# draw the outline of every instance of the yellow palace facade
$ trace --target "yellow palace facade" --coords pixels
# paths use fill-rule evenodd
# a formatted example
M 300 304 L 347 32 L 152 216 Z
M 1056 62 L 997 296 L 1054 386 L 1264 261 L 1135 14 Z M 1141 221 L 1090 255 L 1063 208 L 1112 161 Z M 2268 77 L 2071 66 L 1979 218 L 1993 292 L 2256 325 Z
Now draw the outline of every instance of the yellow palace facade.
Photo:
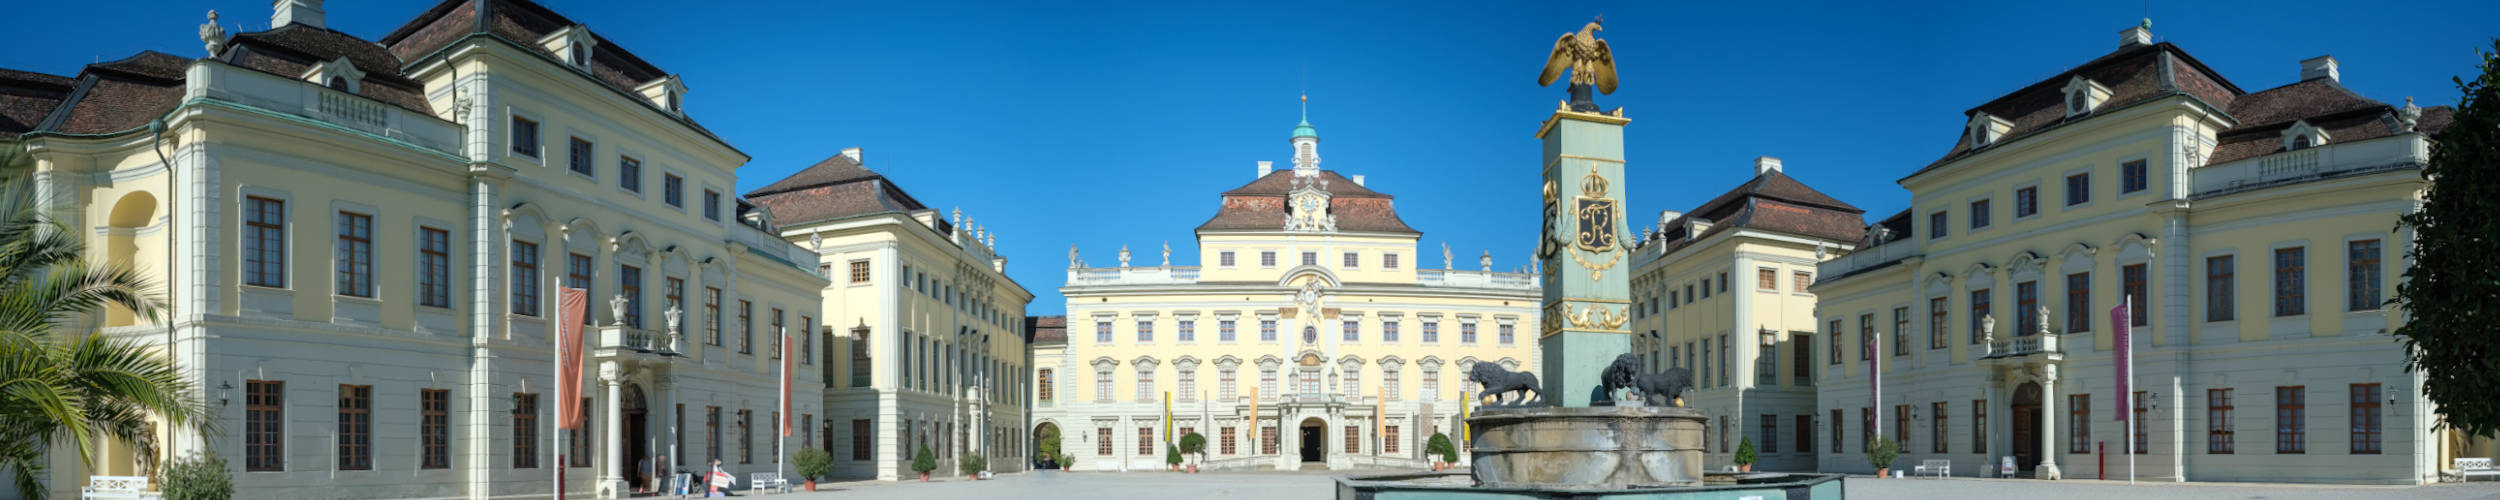
M 1418 232 L 1399 219 L 1388 195 L 1368 189 L 1364 177 L 1319 168 L 1318 136 L 1306 121 L 1294 130 L 1294 168 L 1276 171 L 1262 161 L 1255 181 L 1223 193 L 1220 210 L 1196 230 L 1199 266 L 1174 266 L 1168 250 L 1139 263 L 1122 247 L 1115 265 L 1089 266 L 1073 248 L 1064 293 L 1068 301 L 1064 344 L 1035 355 L 1034 425 L 1057 428 L 1077 470 L 1150 470 L 1163 467 L 1164 444 L 1192 430 L 1208 438 L 1208 467 L 1247 469 L 1418 467 L 1429 465 L 1422 448 L 1436 430 L 1457 439 L 1452 420 L 1463 410 L 1464 372 L 1479 362 L 1533 372 L 1539 359 L 1534 333 L 1540 282 L 1530 273 L 1494 272 L 1488 255 L 1473 269 L 1454 269 L 1450 252 L 1441 251 L 1439 269 L 1419 269 Z

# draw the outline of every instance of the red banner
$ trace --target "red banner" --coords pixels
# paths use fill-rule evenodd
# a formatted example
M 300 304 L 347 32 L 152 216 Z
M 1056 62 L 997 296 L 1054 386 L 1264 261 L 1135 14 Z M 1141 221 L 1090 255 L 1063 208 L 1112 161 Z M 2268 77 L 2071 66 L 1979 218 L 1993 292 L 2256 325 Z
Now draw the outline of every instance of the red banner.
M 2132 362 L 2131 355 L 2131 298 L 2122 295 L 2120 302 L 2109 311 L 2112 323 L 2114 355 L 2114 373 L 2116 381 L 2117 408 L 2113 413 L 2118 421 L 2127 421 L 2132 414 L 2131 387 Z
M 794 343 L 792 338 L 785 334 L 781 339 L 781 350 L 780 405 L 780 418 L 781 436 L 788 437 L 793 435 L 791 424 L 792 417 L 791 398 L 792 373 L 794 354 Z
M 560 327 L 556 342 L 558 373 L 556 401 L 559 429 L 584 429 L 586 420 L 581 393 L 584 365 L 584 327 L 587 303 L 587 290 L 563 287 L 560 291 Z

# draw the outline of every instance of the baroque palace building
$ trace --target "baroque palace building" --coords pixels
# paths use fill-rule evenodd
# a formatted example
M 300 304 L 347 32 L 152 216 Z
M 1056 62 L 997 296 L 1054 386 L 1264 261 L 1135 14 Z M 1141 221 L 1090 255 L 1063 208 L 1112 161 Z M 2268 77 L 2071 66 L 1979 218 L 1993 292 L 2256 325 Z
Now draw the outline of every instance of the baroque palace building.
M 2154 480 L 2413 483 L 2435 481 L 2452 456 L 2489 456 L 2491 445 L 2436 428 L 2435 406 L 2421 394 L 2422 375 L 2406 371 L 2404 347 L 2390 333 L 2404 318 L 2386 304 L 2403 271 L 2412 235 L 2396 218 L 2421 209 L 2430 136 L 2448 123 L 2451 109 L 2391 105 L 2341 86 L 2338 60 L 2325 56 L 2302 61 L 2294 82 L 2250 93 L 2143 26 L 2124 30 L 2117 50 L 1972 108 L 1949 153 L 1901 179 L 1912 206 L 1873 225 L 1852 254 L 1822 263 L 1813 288 L 1824 343 L 1815 354 L 1824 472 L 1869 471 L 1861 454 L 1874 434 L 1902 442 L 1900 468 L 1924 459 L 1950 459 L 1957 475 L 1997 476 L 2006 462 L 2029 477 L 2121 477 L 2131 447 L 2138 476 Z M 2114 365 L 2114 319 L 2132 329 L 2135 403 L 2122 408 Z M 1881 391 L 1871 395 L 1867 363 L 1880 360 Z M 2113 413 L 2124 411 L 2140 423 L 2131 435 Z M 2132 314 L 2115 319 L 2111 308 L 2125 300 Z
M 1003 273 L 1008 260 L 992 251 L 996 236 L 956 209 L 950 219 L 927 207 L 887 177 L 867 168 L 861 149 L 851 148 L 745 196 L 771 213 L 782 237 L 816 255 L 809 259 L 831 281 L 822 293 L 822 310 L 831 334 L 825 347 L 826 373 L 820 392 L 829 416 L 820 445 L 834 456 L 833 477 L 896 480 L 910 475 L 911 455 L 923 447 L 931 449 L 941 471 L 955 471 L 960 457 L 979 454 L 994 472 L 1022 471 L 1028 463 L 1025 433 L 1028 368 L 1024 309 L 1034 296 Z
M 1423 446 L 1434 432 L 1454 433 L 1454 418 L 1464 410 L 1465 372 L 1479 362 L 1533 372 L 1540 357 L 1534 336 L 1540 280 L 1529 273 L 1494 272 L 1487 254 L 1477 270 L 1455 270 L 1445 246 L 1441 269 L 1418 269 L 1416 245 L 1422 234 L 1399 219 L 1390 196 L 1367 188 L 1365 178 L 1321 169 L 1317 133 L 1305 120 L 1291 134 L 1294 168 L 1280 171 L 1261 161 L 1254 181 L 1223 193 L 1217 214 L 1196 229 L 1200 266 L 1174 266 L 1167 245 L 1159 263 L 1134 263 L 1123 246 L 1116 266 L 1090 267 L 1071 248 L 1065 330 L 1035 357 L 1035 427 L 1056 429 L 1077 470 L 1150 470 L 1163 467 L 1164 444 L 1192 431 L 1207 437 L 1208 467 L 1246 469 L 1424 467 Z
M 1761 157 L 1752 166 L 1755 177 L 1685 213 L 1665 211 L 1636 247 L 1631 282 L 1634 350 L 1650 371 L 1678 368 L 1692 369 L 1694 389 L 1685 393 L 1684 405 L 1702 410 L 1710 420 L 1704 429 L 1705 458 L 1715 464 L 1732 464 L 1736 447 L 1749 438 L 1757 451 L 1757 466 L 1770 470 L 1814 470 L 1817 458 L 1813 438 L 1818 364 L 1810 361 L 1815 338 L 1815 295 L 1809 291 L 1821 262 L 1851 249 L 1864 231 L 1861 210 L 1821 193 L 1787 175 L 1779 158 Z
M 227 36 L 213 11 L 201 29 L 205 58 L 150 52 L 86 67 L 74 78 L 0 69 L 0 139 L 29 149 L 40 196 L 54 219 L 83 237 L 93 260 L 132 265 L 163 287 L 170 306 L 155 322 L 121 309 L 66 321 L 65 331 L 94 330 L 160 347 L 198 388 L 217 433 L 158 432 L 154 454 L 115 442 L 90 466 L 64 445 L 53 450 L 45 484 L 53 498 L 72 498 L 90 475 L 137 475 L 164 457 L 210 451 L 229 460 L 240 498 L 477 498 L 547 494 L 560 473 L 573 495 L 617 496 L 671 467 L 699 471 L 710 458 L 740 477 L 777 470 L 777 451 L 818 445 L 877 458 L 839 462 L 844 474 L 893 478 L 905 439 L 975 452 L 1020 450 L 1023 290 L 997 272 L 1005 261 L 846 155 L 757 192 L 762 207 L 732 193 L 747 157 L 687 114 L 684 81 L 589 28 L 528 0 L 444 0 L 375 41 L 326 28 L 320 0 L 278 0 L 267 30 Z M 552 357 L 560 288 L 590 290 L 584 430 L 559 430 Z M 785 362 L 795 389 L 786 415 L 776 392 Z M 966 378 L 991 381 L 988 394 L 965 394 Z M 793 435 L 777 440 L 776 421 L 788 421 Z M 796 341 L 783 360 L 783 332 Z

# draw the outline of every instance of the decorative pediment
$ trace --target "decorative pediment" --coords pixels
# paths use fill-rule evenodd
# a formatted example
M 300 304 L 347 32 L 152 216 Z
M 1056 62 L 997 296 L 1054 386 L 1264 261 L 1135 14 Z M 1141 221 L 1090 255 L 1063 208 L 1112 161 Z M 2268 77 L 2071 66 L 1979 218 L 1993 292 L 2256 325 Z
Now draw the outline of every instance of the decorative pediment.
M 570 65 L 587 71 L 597 44 L 597 38 L 590 33 L 586 26 L 575 24 L 560 29 L 538 40 L 541 47 L 556 55 L 561 60 Z
M 1264 355 L 1257 359 L 1254 363 L 1266 368 L 1273 368 L 1283 364 L 1283 359 L 1274 355 Z
M 1098 357 L 1090 363 L 1099 370 L 1108 370 L 1114 368 L 1119 365 L 1118 361 L 1112 358 L 1106 357 Z
M 2034 252 L 2022 251 L 2009 261 L 2006 267 L 2011 272 L 2017 275 L 2037 275 L 2041 273 L 2044 265 L 2042 258 Z
M 1291 180 L 1293 187 L 1287 196 L 1286 213 L 1283 229 L 1287 231 L 1316 232 L 1336 232 L 1336 219 L 1331 203 L 1331 194 L 1327 191 L 1328 179 L 1316 175 L 1308 176 L 1296 175 Z
M 1975 263 L 1968 267 L 1963 273 L 1963 278 L 1968 281 L 1984 281 L 1992 279 L 1997 269 L 1983 262 L 1981 263 Z
M 1240 366 L 1243 362 L 1240 358 L 1230 355 L 1225 355 L 1214 360 L 1214 364 L 1220 368 L 1229 370 Z
M 2131 262 L 2153 259 L 2153 250 L 2158 244 L 2157 240 L 2146 236 L 2141 233 L 2129 232 L 2122 236 L 2111 245 L 2117 249 L 2116 259 Z
M 1131 361 L 1131 363 L 1142 368 L 1151 369 L 1155 366 L 1160 365 L 1159 361 L 1151 356 L 1141 356 Z

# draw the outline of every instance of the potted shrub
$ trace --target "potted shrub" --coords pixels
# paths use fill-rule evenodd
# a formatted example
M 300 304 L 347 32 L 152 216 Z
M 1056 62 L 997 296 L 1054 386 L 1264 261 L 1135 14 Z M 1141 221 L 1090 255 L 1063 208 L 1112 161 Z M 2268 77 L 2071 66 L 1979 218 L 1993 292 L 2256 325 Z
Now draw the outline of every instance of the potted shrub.
M 977 455 L 972 455 L 959 459 L 959 470 L 967 476 L 976 480 L 980 479 L 979 474 L 986 469 L 986 459 Z
M 1897 443 L 1885 438 L 1879 437 L 1867 447 L 1866 456 L 1870 463 L 1876 470 L 1876 474 L 1878 478 L 1884 477 L 1888 472 L 1889 466 L 1897 458 L 1898 450 Z
M 927 482 L 930 474 L 936 467 L 934 456 L 926 444 L 921 444 L 913 460 L 911 467 L 918 474 L 921 481 Z
M 1179 471 L 1183 459 L 1177 447 L 1167 444 L 1165 460 L 1168 466 L 1174 471 Z
M 223 459 L 195 454 L 174 460 L 161 471 L 160 484 L 162 498 L 170 500 L 229 500 L 233 495 L 232 479 L 226 463 Z
M 1733 458 L 1735 464 L 1739 466 L 1740 471 L 1745 472 L 1751 472 L 1752 466 L 1756 459 L 1756 452 L 1748 437 L 1742 438 Z
M 1076 460 L 1074 453 L 1061 453 L 1058 457 L 1058 467 L 1064 471 L 1071 470 Z
M 1189 432 L 1182 436 L 1179 444 L 1181 453 L 1198 456 L 1198 461 L 1188 464 L 1189 473 L 1198 473 L 1199 465 L 1205 461 L 1205 451 L 1206 439 L 1201 435 L 1195 432 Z
M 808 447 L 800 450 L 794 454 L 793 459 L 796 470 L 802 477 L 807 491 L 816 491 L 816 479 L 830 473 L 832 459 L 829 453 L 819 448 Z
M 1446 435 L 1442 433 L 1436 433 L 1429 437 L 1424 451 L 1432 462 L 1433 470 L 1438 471 L 1449 468 L 1456 460 L 1455 447 Z

